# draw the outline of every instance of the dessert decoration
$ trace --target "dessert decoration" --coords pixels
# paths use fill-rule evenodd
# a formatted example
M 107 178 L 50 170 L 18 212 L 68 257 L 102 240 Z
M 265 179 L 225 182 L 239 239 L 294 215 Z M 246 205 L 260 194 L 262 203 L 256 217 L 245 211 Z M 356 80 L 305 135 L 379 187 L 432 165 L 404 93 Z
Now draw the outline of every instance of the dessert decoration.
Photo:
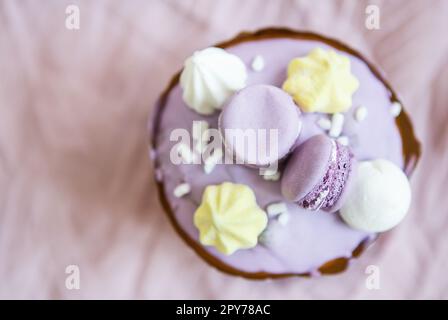
M 262 175 L 264 180 L 271 181 L 278 181 L 280 178 L 281 174 L 278 170 L 278 168 L 276 169 L 265 169 Z
M 338 143 L 344 146 L 348 146 L 349 144 L 349 138 L 346 136 L 339 136 L 336 140 Z
M 352 75 L 349 58 L 337 53 L 333 50 L 324 50 L 320 48 L 315 48 L 308 56 L 294 59 L 289 63 L 287 73 L 287 79 L 283 85 L 283 89 L 292 95 L 297 104 L 306 112 L 338 113 L 347 111 L 352 106 L 352 94 L 359 88 L 359 81 Z
M 275 163 L 288 154 L 299 136 L 302 125 L 300 110 L 296 106 L 290 96 L 279 88 L 268 85 L 251 85 L 241 90 L 231 97 L 223 108 L 219 120 L 219 127 L 226 147 L 235 157 L 238 163 L 261 167 Z
M 180 198 L 190 193 L 191 189 L 190 185 L 187 183 L 181 183 L 175 188 L 173 192 L 175 197 Z
M 350 180 L 355 163 L 355 159 L 349 148 L 340 144 L 324 135 L 317 135 L 310 138 L 297 148 L 289 160 L 281 181 L 281 190 L 284 197 L 289 200 L 297 203 L 305 209 L 313 210 L 317 210 L 321 209 L 328 212 L 335 212 L 341 207 L 345 195 L 349 189 Z
M 289 212 L 281 212 L 283 213 L 279 214 L 277 219 L 280 224 L 280 225 L 285 226 L 288 224 L 290 217 L 288 213 Z
M 252 61 L 251 66 L 253 71 L 259 72 L 263 70 L 265 65 L 265 63 L 263 57 L 260 55 L 256 55 Z
M 356 110 L 354 115 L 355 119 L 357 122 L 361 122 L 364 121 L 368 114 L 368 109 L 364 106 L 359 106 Z
M 397 102 L 393 102 L 390 110 L 391 114 L 395 117 L 396 117 L 401 113 L 402 107 L 401 103 Z
M 329 136 L 336 138 L 337 137 L 340 135 L 343 129 L 344 120 L 345 118 L 343 114 L 339 113 L 335 113 L 334 115 L 333 113 L 331 127 L 329 131 Z
M 322 130 L 326 131 L 330 130 L 332 125 L 332 121 L 329 119 L 325 117 L 322 117 L 318 119 L 316 123 Z
M 152 123 L 150 156 L 154 161 L 154 172 L 161 202 L 179 234 L 193 250 L 213 266 L 227 273 L 257 279 L 286 277 L 294 275 L 312 276 L 342 272 L 376 239 L 376 233 L 396 225 L 407 210 L 405 178 L 398 179 L 375 160 L 364 162 L 358 171 L 354 155 L 358 160 L 387 159 L 395 166 L 394 172 L 402 170 L 407 174 L 412 173 L 420 157 L 420 148 L 408 116 L 397 99 L 397 95 L 377 69 L 357 52 L 340 42 L 307 32 L 303 33 L 284 29 L 266 29 L 251 33 L 243 33 L 231 40 L 217 45 L 226 49 L 209 48 L 194 55 L 186 63 L 180 78 L 178 73 L 158 101 Z M 256 160 L 254 165 L 245 166 L 238 163 L 237 154 L 247 162 L 252 159 L 224 136 L 227 129 L 279 129 L 277 140 L 283 152 Z M 170 138 L 176 128 L 188 133 L 188 139 L 176 142 Z M 285 80 L 284 70 L 290 64 L 291 71 L 284 86 L 292 92 L 278 88 Z M 281 159 L 275 168 L 262 165 Z M 383 192 L 385 183 L 390 192 Z M 337 214 L 327 214 L 341 208 Z M 380 172 L 370 172 L 380 167 Z M 260 151 L 258 144 L 253 150 Z
M 265 212 L 257 205 L 255 196 L 252 190 L 246 185 L 225 182 L 219 185 L 211 185 L 206 187 L 202 198 L 202 202 L 194 214 L 194 224 L 199 231 L 199 238 L 202 245 L 213 246 L 220 252 L 229 255 L 240 249 L 247 249 L 256 246 L 258 237 L 265 228 L 267 224 L 267 217 Z
M 402 221 L 406 214 L 409 208 L 411 199 L 411 189 L 407 178 L 403 171 L 393 163 L 384 159 L 378 159 L 371 161 L 363 161 L 358 164 L 353 182 L 353 187 L 350 193 L 348 194 L 344 204 L 340 210 L 341 216 L 346 223 L 350 226 L 357 229 L 370 232 L 383 232 L 392 228 Z
M 277 246 L 281 246 L 282 240 L 282 232 L 284 232 L 284 225 L 283 225 L 276 219 L 270 221 L 269 222 L 266 228 L 260 235 L 258 240 L 260 245 L 261 245 L 268 248 Z
M 267 213 L 270 218 L 275 217 L 281 214 L 282 213 L 287 213 L 287 207 L 285 203 L 283 202 L 276 202 L 278 203 L 273 203 L 267 206 Z
M 191 108 L 200 114 L 205 115 L 210 115 L 217 109 L 221 109 L 222 105 L 228 97 L 238 90 L 242 89 L 246 85 L 247 75 L 246 68 L 243 62 L 238 56 L 231 54 L 220 48 L 211 47 L 196 52 L 185 61 L 183 70 L 180 77 L 180 84 L 183 90 L 183 99 L 187 106 Z

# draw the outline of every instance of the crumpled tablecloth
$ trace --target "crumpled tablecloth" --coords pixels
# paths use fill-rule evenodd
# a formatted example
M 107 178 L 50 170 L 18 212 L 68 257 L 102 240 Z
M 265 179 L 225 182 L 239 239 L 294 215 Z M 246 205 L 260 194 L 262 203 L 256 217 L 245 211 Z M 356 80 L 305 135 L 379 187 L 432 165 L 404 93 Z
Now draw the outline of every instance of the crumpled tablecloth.
M 206 298 L 289 299 L 346 298 L 351 299 L 448 298 L 448 234 L 448 196 L 448 89 L 448 0 L 349 1 L 273 1 L 241 0 L 211 1 L 206 0 L 124 1 L 18 1 L 0 0 L 0 298 Z M 399 227 L 384 236 L 344 274 L 314 279 L 295 278 L 276 281 L 251 281 L 222 274 L 202 261 L 176 234 L 159 204 L 147 150 L 146 121 L 156 99 L 174 72 L 181 68 L 184 59 L 197 49 L 231 37 L 243 30 L 252 30 L 268 26 L 284 26 L 315 31 L 344 41 L 364 53 L 380 66 L 400 94 L 412 118 L 417 135 L 423 143 L 423 157 L 412 179 L 413 203 L 409 215 Z M 78 5 L 80 12 L 80 30 L 69 30 L 65 27 L 66 7 L 70 4 Z M 367 4 L 376 4 L 380 10 L 380 30 L 368 30 L 365 26 Z M 70 290 L 65 286 L 67 265 L 78 265 L 80 273 L 80 290 Z M 368 290 L 366 268 L 370 265 L 378 266 L 380 271 L 380 290 Z

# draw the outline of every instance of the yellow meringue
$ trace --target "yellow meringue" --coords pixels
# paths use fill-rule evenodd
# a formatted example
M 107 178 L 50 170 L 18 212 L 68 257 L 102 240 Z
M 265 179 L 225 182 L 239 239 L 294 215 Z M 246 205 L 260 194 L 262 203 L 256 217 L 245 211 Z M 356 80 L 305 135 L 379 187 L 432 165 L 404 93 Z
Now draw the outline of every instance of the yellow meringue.
M 332 50 L 324 50 L 320 48 L 316 48 L 305 57 L 296 58 L 290 61 L 287 72 L 288 77 L 283 86 L 283 90 L 292 95 L 295 101 L 304 112 L 319 112 L 332 114 L 346 111 L 352 106 L 352 94 L 359 88 L 359 83 L 356 77 L 351 73 L 350 62 L 349 58 L 337 53 Z
M 194 223 L 199 232 L 199 239 L 201 244 L 213 246 L 220 252 L 224 254 L 229 255 L 240 249 L 245 249 L 254 247 L 257 243 L 258 237 L 266 227 L 267 223 L 267 214 L 257 205 L 254 193 L 250 187 L 242 184 L 234 184 L 229 182 L 225 182 L 219 185 L 211 185 L 206 187 L 202 198 L 202 202 L 194 214 Z

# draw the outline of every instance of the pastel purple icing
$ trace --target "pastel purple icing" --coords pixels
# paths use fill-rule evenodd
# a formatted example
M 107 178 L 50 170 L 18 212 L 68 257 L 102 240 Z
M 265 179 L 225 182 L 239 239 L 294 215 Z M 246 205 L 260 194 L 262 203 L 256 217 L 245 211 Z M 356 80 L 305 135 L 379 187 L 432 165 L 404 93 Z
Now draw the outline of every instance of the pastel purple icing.
M 352 172 L 355 160 L 349 148 L 338 143 L 325 135 L 317 135 L 310 138 L 298 147 L 290 158 L 284 171 L 281 183 L 282 194 L 290 201 L 296 202 L 304 208 L 315 211 L 321 209 L 328 212 L 334 212 L 340 209 L 343 202 L 343 196 L 349 187 L 350 182 L 349 178 Z
M 342 222 L 338 215 L 319 212 L 313 214 L 292 202 L 286 202 L 290 216 L 287 226 L 280 226 L 271 219 L 268 230 L 273 231 L 267 241 L 250 250 L 240 250 L 230 256 L 226 256 L 218 252 L 212 247 L 204 247 L 207 252 L 224 263 L 245 272 L 267 272 L 275 274 L 315 272 L 323 263 L 339 257 L 350 257 L 353 250 L 364 240 L 373 235 L 352 229 Z M 170 93 L 158 119 L 160 128 L 156 137 L 156 157 L 155 166 L 163 180 L 164 191 L 178 225 L 184 230 L 189 237 L 198 243 L 198 231 L 193 224 L 193 215 L 201 199 L 203 191 L 206 186 L 227 181 L 246 184 L 253 189 L 260 207 L 265 208 L 268 204 L 285 200 L 281 193 L 279 181 L 265 181 L 259 175 L 258 170 L 239 165 L 217 165 L 210 175 L 205 174 L 201 165 L 174 165 L 170 160 L 170 150 L 177 142 L 169 139 L 172 130 L 182 128 L 192 132 L 192 120 L 207 120 L 213 128 L 217 128 L 219 113 L 209 116 L 201 116 L 186 106 L 182 99 L 182 90 L 177 84 Z M 377 158 L 385 158 L 403 168 L 401 136 L 389 111 L 391 105 L 389 92 L 361 60 L 344 52 L 335 50 L 351 59 L 351 71 L 359 79 L 360 87 L 353 96 L 353 107 L 364 105 L 368 110 L 368 117 L 360 124 L 353 119 L 354 107 L 346 114 L 343 134 L 349 137 L 352 150 L 358 160 Z M 227 49 L 231 53 L 238 55 L 248 67 L 248 84 L 268 84 L 280 87 L 285 79 L 287 66 L 290 60 L 296 57 L 307 55 L 313 48 L 320 47 L 326 49 L 331 48 L 324 43 L 312 40 L 281 39 L 277 38 L 242 43 Z M 302 114 L 302 130 L 297 145 L 305 141 L 310 137 L 324 132 L 315 124 L 322 114 Z M 174 188 L 180 183 L 186 181 L 191 185 L 191 194 L 182 198 L 176 198 L 173 194 Z M 257 55 L 261 55 L 266 63 L 261 73 L 250 70 L 251 61 Z
M 222 110 L 219 120 L 219 128 L 224 139 L 225 144 L 231 154 L 233 154 L 242 163 L 257 166 L 265 166 L 276 162 L 286 156 L 294 145 L 300 133 L 301 127 L 300 110 L 295 104 L 291 96 L 284 91 L 276 87 L 269 85 L 252 85 L 244 88 L 229 98 Z M 253 132 L 257 139 L 256 143 L 250 146 L 243 141 L 248 131 Z M 277 134 L 276 138 L 271 141 L 270 130 L 274 130 Z M 267 151 L 258 153 L 250 148 L 256 148 L 262 150 L 262 144 Z M 258 140 L 259 134 L 264 135 L 264 140 Z M 273 143 L 276 143 L 277 148 L 273 148 Z

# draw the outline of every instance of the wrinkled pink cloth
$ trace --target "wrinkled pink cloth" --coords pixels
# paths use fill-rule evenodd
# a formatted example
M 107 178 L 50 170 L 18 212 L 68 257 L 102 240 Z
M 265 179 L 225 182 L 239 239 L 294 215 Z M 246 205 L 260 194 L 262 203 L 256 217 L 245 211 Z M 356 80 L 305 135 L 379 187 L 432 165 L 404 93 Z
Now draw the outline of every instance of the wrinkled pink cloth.
M 206 0 L 158 1 L 16 1 L 0 0 L 0 298 L 206 298 L 291 299 L 346 298 L 351 299 L 448 298 L 448 235 L 448 199 L 446 192 L 448 177 L 448 2 L 443 0 L 353 1 L 210 1 Z M 295 278 L 276 281 L 252 281 L 222 274 L 202 261 L 177 235 L 159 204 L 147 150 L 146 121 L 156 99 L 174 72 L 180 69 L 184 59 L 195 50 L 228 38 L 243 30 L 252 30 L 267 26 L 282 26 L 311 30 L 343 40 L 363 52 L 381 67 L 401 95 L 423 145 L 423 157 L 412 179 L 413 201 L 409 215 L 399 227 L 384 236 L 342 275 L 312 279 Z M 74 32 L 65 28 L 66 6 L 73 3 L 80 6 L 80 29 Z M 380 30 L 369 30 L 364 26 L 366 6 L 372 3 L 380 8 Z M 78 265 L 80 270 L 80 290 L 68 290 L 65 285 L 67 265 Z M 369 290 L 366 285 L 366 267 L 374 264 L 380 269 L 380 290 Z

